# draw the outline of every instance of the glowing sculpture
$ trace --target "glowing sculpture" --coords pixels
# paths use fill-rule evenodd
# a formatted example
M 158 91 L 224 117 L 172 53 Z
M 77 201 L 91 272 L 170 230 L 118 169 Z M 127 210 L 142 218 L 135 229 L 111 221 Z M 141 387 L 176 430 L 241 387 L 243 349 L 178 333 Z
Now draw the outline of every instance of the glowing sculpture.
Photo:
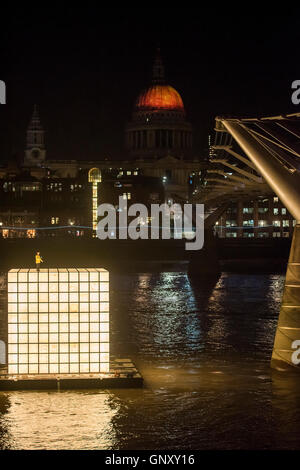
M 86 269 L 81 269 L 41 269 L 39 273 L 34 269 L 13 269 L 8 272 L 8 374 L 69 374 L 109 372 L 109 272 L 102 268 Z

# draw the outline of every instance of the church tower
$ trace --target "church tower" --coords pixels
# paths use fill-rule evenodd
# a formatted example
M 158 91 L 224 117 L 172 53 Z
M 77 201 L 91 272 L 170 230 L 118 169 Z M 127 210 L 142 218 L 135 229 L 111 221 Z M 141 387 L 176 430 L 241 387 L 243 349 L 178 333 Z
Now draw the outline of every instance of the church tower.
M 40 166 L 45 161 L 46 155 L 44 136 L 45 133 L 41 124 L 40 121 L 37 105 L 34 105 L 34 109 L 32 117 L 29 125 L 27 131 L 27 138 L 25 154 L 24 165 L 29 166 Z

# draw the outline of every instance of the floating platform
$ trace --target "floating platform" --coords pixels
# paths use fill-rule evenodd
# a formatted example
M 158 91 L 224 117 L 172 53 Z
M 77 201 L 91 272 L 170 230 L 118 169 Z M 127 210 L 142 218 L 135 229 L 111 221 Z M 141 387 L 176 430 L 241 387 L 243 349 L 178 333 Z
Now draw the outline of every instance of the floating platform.
M 141 388 L 143 385 L 143 378 L 130 359 L 115 359 L 110 362 L 110 373 L 93 373 L 71 374 L 38 374 L 14 375 L 6 373 L 2 370 L 0 374 L 0 391 L 11 390 L 59 390 L 86 389 L 100 389 L 123 388 Z

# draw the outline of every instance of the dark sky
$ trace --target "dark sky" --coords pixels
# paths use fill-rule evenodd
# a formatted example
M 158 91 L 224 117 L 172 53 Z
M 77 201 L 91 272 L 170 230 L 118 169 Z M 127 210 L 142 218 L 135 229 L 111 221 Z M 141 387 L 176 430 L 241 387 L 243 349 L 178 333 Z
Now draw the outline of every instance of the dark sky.
M 220 16 L 208 9 L 184 9 L 151 7 L 141 9 L 128 8 L 120 9 L 65 7 L 61 5 L 57 8 L 39 7 L 30 8 L 27 3 L 14 11 L 2 12 L 0 39 L 1 48 L 0 77 L 7 84 L 7 105 L 0 107 L 0 163 L 13 153 L 22 159 L 25 142 L 25 131 L 31 116 L 34 102 L 39 104 L 42 123 L 46 131 L 48 159 L 90 159 L 117 158 L 122 156 L 123 130 L 137 95 L 150 82 L 153 57 L 158 43 L 164 60 L 168 82 L 181 93 L 189 119 L 194 126 L 196 155 L 203 155 L 208 133 L 212 131 L 215 116 L 220 114 L 246 116 L 254 116 L 293 112 L 300 112 L 300 108 L 291 103 L 291 82 L 300 78 L 300 16 L 297 12 L 292 16 L 262 16 L 258 13 L 249 16 L 246 7 L 240 16 Z

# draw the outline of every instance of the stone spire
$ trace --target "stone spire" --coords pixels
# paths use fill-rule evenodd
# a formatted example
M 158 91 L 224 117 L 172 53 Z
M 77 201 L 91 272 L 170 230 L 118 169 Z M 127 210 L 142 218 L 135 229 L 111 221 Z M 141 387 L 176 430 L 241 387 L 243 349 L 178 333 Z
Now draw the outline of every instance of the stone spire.
M 158 47 L 156 51 L 156 55 L 154 60 L 153 69 L 153 78 L 152 80 L 154 84 L 164 84 L 165 82 L 165 71 L 162 59 L 161 57 L 160 48 Z
M 37 147 L 36 146 L 37 144 L 40 148 L 44 148 L 44 131 L 41 124 L 37 106 L 35 103 L 33 114 L 27 130 L 27 148 Z
M 30 165 L 34 166 L 39 165 L 45 160 L 46 154 L 45 145 L 45 141 L 44 137 L 45 133 L 40 121 L 40 119 L 37 105 L 34 106 L 33 114 L 31 120 L 27 129 L 26 144 L 25 159 L 24 161 L 25 165 Z

